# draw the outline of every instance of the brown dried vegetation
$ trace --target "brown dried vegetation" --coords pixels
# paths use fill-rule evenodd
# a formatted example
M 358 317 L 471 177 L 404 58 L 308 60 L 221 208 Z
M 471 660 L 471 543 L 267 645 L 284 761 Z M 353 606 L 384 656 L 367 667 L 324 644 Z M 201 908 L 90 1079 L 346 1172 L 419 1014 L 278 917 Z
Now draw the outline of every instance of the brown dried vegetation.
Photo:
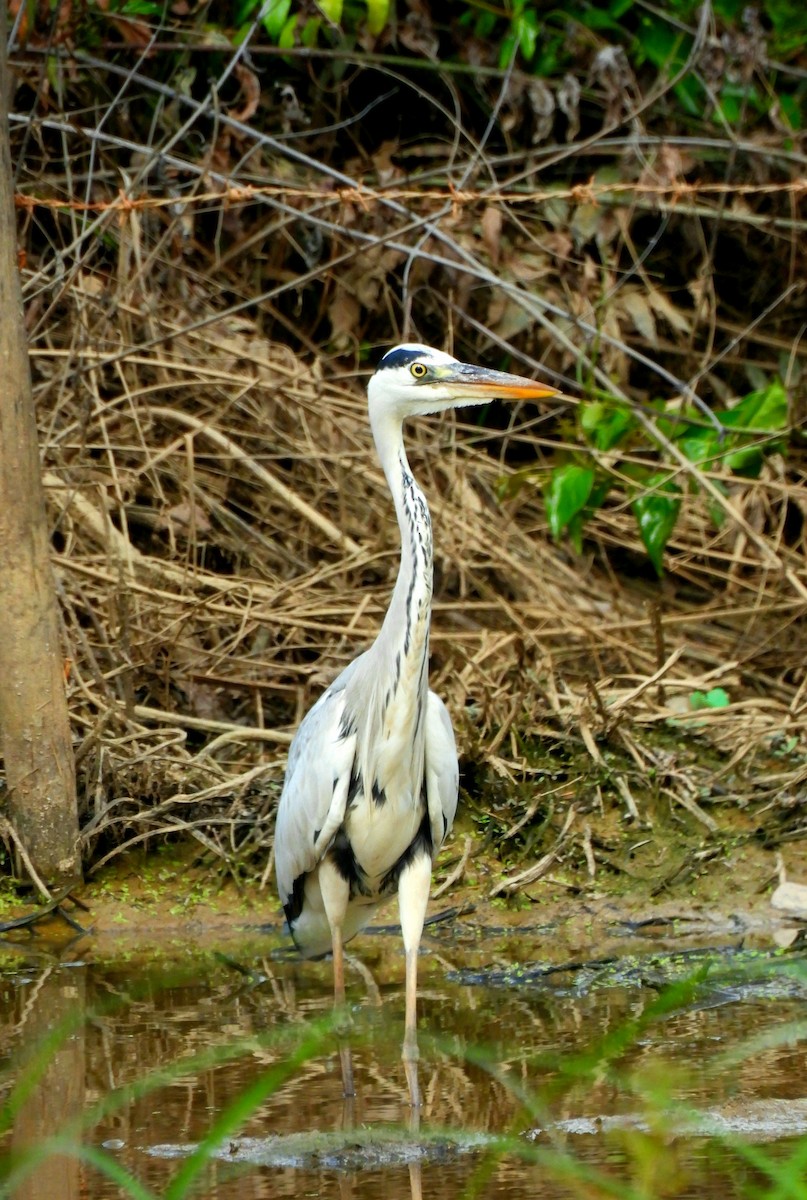
M 804 417 L 802 145 L 759 123 L 737 138 L 673 135 L 663 84 L 635 78 L 617 54 L 580 46 L 580 71 L 555 82 L 496 70 L 483 46 L 464 47 L 477 75 L 361 63 L 361 55 L 275 58 L 256 36 L 252 56 L 202 47 L 186 53 L 187 81 L 171 74 L 169 55 L 133 42 L 95 59 L 31 36 L 12 58 L 17 80 L 12 125 L 29 330 L 79 770 L 86 862 L 95 869 L 124 848 L 189 830 L 207 851 L 265 878 L 285 743 L 319 690 L 377 631 L 397 567 L 397 528 L 366 425 L 362 383 L 383 348 L 408 336 L 453 348 L 458 355 L 525 370 L 540 364 L 573 395 L 604 387 L 640 405 L 664 396 L 673 410 L 688 385 L 708 404 L 724 405 L 780 372 L 791 391 L 795 428 Z M 649 571 L 624 489 L 617 488 L 587 526 L 582 557 L 550 539 L 539 484 L 576 436 L 573 401 L 546 411 L 491 411 L 484 427 L 426 420 L 410 430 L 411 458 L 433 508 L 437 568 L 432 679 L 451 707 L 469 781 L 497 775 L 520 786 L 495 808 L 510 845 L 565 782 L 550 840 L 567 846 L 569 801 L 592 821 L 604 803 L 639 824 L 653 818 L 652 805 L 670 805 L 719 842 L 723 806 L 741 806 L 776 840 L 806 833 L 807 496 L 803 438 L 769 459 L 755 481 L 674 461 L 645 408 L 648 442 L 633 453 L 668 464 L 687 493 L 661 582 Z M 732 703 L 692 716 L 689 694 L 722 686 Z M 597 859 L 597 840 L 572 827 L 581 863 Z M 502 501 L 502 480 L 525 470 L 531 481 Z M 728 518 L 715 526 L 715 501 Z

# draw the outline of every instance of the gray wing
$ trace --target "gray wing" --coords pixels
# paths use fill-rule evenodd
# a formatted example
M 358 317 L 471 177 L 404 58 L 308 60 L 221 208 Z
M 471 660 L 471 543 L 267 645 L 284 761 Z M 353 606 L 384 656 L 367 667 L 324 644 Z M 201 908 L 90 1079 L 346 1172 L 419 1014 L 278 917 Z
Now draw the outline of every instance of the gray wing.
M 427 803 L 435 856 L 451 828 L 457 807 L 459 772 L 455 739 L 449 714 L 443 701 L 433 692 L 428 693 L 426 716 L 425 773 Z
M 345 689 L 344 672 L 320 698 L 303 720 L 290 748 L 286 775 L 278 809 L 274 845 L 276 877 L 281 901 L 285 906 L 291 898 L 295 880 L 313 870 L 327 848 L 344 818 L 356 747 L 355 734 L 344 734 Z

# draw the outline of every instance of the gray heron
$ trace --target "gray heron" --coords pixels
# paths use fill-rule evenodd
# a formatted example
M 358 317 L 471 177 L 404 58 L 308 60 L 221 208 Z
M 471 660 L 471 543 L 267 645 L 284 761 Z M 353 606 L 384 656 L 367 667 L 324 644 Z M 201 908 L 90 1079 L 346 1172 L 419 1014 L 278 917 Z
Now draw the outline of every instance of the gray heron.
M 378 905 L 397 892 L 405 956 L 405 1028 L 403 1057 L 412 1107 L 418 1108 L 416 1017 L 417 959 L 429 894 L 433 861 L 451 827 L 458 800 L 458 760 L 452 724 L 444 703 L 428 686 L 429 635 L 433 581 L 432 527 L 426 498 L 413 477 L 404 446 L 403 423 L 408 418 L 496 399 L 534 400 L 558 393 L 544 383 L 458 361 L 447 353 L 419 344 L 403 344 L 385 353 L 368 385 L 369 418 L 376 449 L 394 502 L 401 538 L 400 566 L 387 613 L 374 643 L 341 672 L 305 716 L 290 747 L 286 775 L 277 815 L 274 849 L 279 892 L 293 940 L 304 957 L 318 957 L 332 951 L 335 1007 L 342 1009 L 345 998 L 343 946 L 370 921 Z M 345 1096 L 354 1094 L 350 1050 L 342 1046 L 341 1061 Z

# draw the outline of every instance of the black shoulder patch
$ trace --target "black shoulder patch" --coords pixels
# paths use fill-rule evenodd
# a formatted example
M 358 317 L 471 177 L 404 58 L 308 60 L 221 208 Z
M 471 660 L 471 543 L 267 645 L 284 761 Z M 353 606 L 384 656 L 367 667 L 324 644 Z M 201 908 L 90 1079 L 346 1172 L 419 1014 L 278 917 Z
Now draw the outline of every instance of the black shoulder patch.
M 377 368 L 378 371 L 390 368 L 406 367 L 422 358 L 424 353 L 422 348 L 405 347 L 399 346 L 389 351 L 381 360 Z
M 331 860 L 344 880 L 349 884 L 351 899 L 357 895 L 370 896 L 370 891 L 363 870 L 356 859 L 352 846 L 344 832 L 340 831 L 337 835 L 331 850 Z
M 305 881 L 306 877 L 305 873 L 302 873 L 293 881 L 292 892 L 287 898 L 283 905 L 284 912 L 293 937 L 293 924 L 299 917 L 303 909 Z

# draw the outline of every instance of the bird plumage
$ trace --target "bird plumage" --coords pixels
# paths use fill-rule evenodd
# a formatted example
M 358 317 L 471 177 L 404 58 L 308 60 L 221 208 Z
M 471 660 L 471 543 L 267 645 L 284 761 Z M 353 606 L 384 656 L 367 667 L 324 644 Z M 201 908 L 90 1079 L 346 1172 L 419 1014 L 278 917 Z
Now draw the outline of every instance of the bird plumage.
M 368 409 L 375 446 L 393 498 L 401 536 L 401 561 L 392 597 L 380 631 L 372 646 L 343 670 L 305 717 L 290 748 L 286 777 L 277 815 L 275 853 L 278 888 L 293 938 L 304 956 L 319 956 L 333 949 L 336 998 L 344 997 L 342 945 L 367 924 L 379 903 L 398 891 L 407 964 L 405 1060 L 413 1105 L 419 1103 L 414 1063 L 416 960 L 426 909 L 432 863 L 453 822 L 457 804 L 458 766 L 454 735 L 446 706 L 428 687 L 429 634 L 433 578 L 432 526 L 427 501 L 410 470 L 401 429 L 405 418 L 497 397 L 536 398 L 553 394 L 555 389 L 515 376 L 462 363 L 443 352 L 417 344 L 404 344 L 386 353 L 368 385 Z M 343 1057 L 345 1092 L 352 1090 L 352 1076 Z
M 435 855 L 452 825 L 457 803 L 458 770 L 453 731 L 443 702 L 428 690 L 428 644 L 432 586 L 432 531 L 428 505 L 410 470 L 400 430 L 401 416 L 382 400 L 370 413 L 376 444 L 394 497 L 402 536 L 401 564 L 388 612 L 375 643 L 340 674 L 304 718 L 290 750 L 286 779 L 279 807 L 275 843 L 277 880 L 292 935 L 302 953 L 314 957 L 331 949 L 331 931 L 318 888 L 316 865 L 327 852 L 351 884 L 343 939 L 347 941 L 370 920 L 378 903 L 396 892 L 400 873 L 414 854 Z M 391 352 L 381 362 L 377 374 L 402 371 L 425 354 L 425 348 L 406 346 Z M 440 361 L 452 362 L 449 356 L 429 351 Z

